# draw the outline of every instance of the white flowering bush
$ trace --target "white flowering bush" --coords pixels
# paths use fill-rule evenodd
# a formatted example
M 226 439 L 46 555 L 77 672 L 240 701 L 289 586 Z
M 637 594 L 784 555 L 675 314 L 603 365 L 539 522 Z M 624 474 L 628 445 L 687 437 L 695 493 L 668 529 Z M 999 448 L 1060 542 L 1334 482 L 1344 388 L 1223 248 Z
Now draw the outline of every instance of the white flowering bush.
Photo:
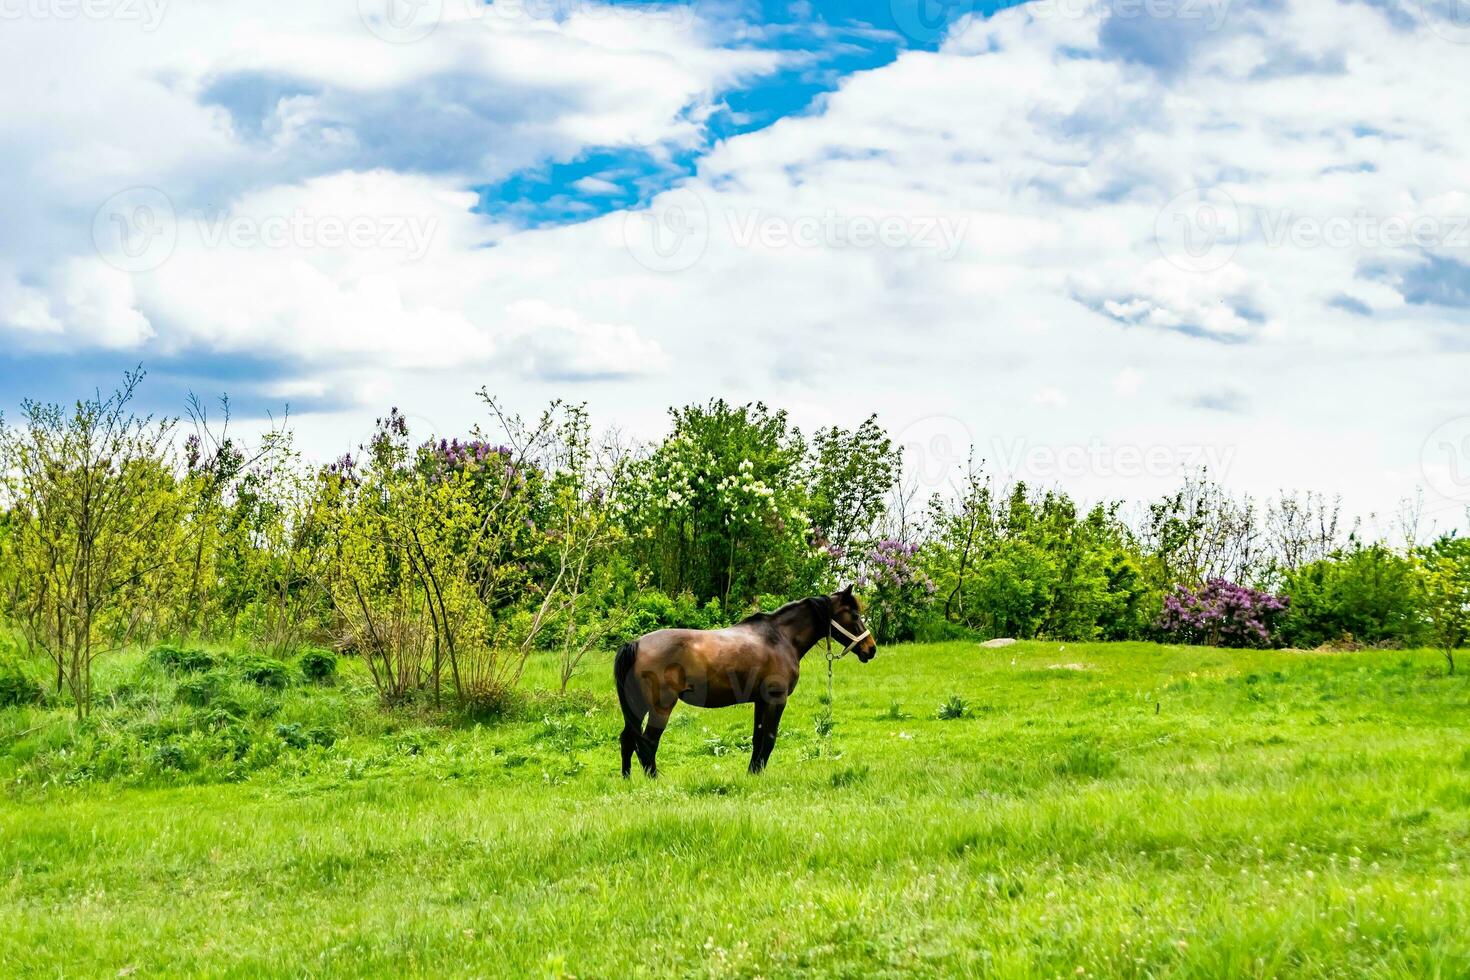
M 715 597 L 733 614 L 761 593 L 804 594 L 817 588 L 825 566 L 813 547 L 803 474 L 807 446 L 782 412 L 771 412 L 762 405 L 733 406 L 717 401 L 672 412 L 674 432 L 645 458 L 633 463 L 622 489 L 621 511 L 639 566 L 646 570 L 650 584 L 673 596 L 687 591 L 699 597 Z

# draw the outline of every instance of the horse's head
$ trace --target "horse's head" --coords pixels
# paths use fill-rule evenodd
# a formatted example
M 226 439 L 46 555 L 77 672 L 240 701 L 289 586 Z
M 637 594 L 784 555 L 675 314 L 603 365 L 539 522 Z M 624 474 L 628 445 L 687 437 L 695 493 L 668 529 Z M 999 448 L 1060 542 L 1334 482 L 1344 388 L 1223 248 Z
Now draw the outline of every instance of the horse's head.
M 830 596 L 832 621 L 838 628 L 834 639 L 840 639 L 845 647 L 850 645 L 860 661 L 867 663 L 878 653 L 876 643 L 862 618 L 860 605 L 853 593 L 853 589 L 850 585 L 844 589 Z

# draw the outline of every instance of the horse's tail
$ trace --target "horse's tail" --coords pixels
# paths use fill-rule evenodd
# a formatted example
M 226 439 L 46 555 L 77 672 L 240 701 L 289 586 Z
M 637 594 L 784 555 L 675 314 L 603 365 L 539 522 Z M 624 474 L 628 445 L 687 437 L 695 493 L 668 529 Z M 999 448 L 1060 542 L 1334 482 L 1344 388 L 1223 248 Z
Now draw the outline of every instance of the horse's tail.
M 614 658 L 614 675 L 619 703 L 626 723 L 637 729 L 641 724 L 641 713 L 637 712 L 630 701 L 629 678 L 633 669 L 637 650 L 636 640 L 622 645 Z
M 640 703 L 644 700 L 640 693 L 629 686 L 636 682 L 633 674 L 638 644 L 634 641 L 623 644 L 614 658 L 614 676 L 618 699 L 625 722 L 620 741 L 623 778 L 629 778 L 632 756 L 636 753 L 645 771 L 654 772 L 653 749 L 641 732 L 643 716 L 647 709 L 640 710 L 634 703 L 635 695 Z

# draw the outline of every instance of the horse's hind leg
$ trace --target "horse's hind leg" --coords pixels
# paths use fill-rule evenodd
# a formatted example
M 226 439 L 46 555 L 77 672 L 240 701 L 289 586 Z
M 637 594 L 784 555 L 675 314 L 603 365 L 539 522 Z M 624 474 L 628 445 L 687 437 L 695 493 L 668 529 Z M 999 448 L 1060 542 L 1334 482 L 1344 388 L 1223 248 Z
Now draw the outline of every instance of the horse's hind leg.
M 638 750 L 639 758 L 648 776 L 657 777 L 656 755 L 661 737 L 667 725 L 672 708 L 657 705 L 651 708 L 646 728 L 640 740 Z
M 631 771 L 631 758 L 638 750 L 641 737 L 642 718 L 634 719 L 630 717 L 625 719 L 625 726 L 621 734 L 620 742 L 622 763 L 622 774 L 624 778 L 629 778 Z

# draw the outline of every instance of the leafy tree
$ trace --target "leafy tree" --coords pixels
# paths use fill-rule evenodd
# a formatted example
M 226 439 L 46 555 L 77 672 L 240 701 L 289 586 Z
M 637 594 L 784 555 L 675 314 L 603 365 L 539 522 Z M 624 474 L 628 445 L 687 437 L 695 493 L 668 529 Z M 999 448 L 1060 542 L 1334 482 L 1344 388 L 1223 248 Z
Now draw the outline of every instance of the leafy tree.
M 884 515 L 887 499 L 894 488 L 901 460 L 901 452 L 878 423 L 876 416 L 871 416 L 851 432 L 835 426 L 817 431 L 812 440 L 812 454 L 807 473 L 807 509 L 818 543 L 826 546 L 839 571 L 848 571 L 853 563 L 842 560 L 852 556 L 873 539 L 875 526 Z
M 1235 499 L 1204 470 L 1188 475 L 1179 491 L 1150 505 L 1137 535 L 1148 558 L 1155 585 L 1162 589 L 1178 583 L 1194 586 L 1209 580 L 1254 581 L 1259 577 L 1266 556 L 1262 523 L 1251 498 Z
M 803 475 L 806 445 L 799 431 L 790 426 L 785 412 L 772 412 L 760 403 L 733 407 L 720 399 L 705 405 L 672 410 L 673 432 L 648 457 L 633 464 L 623 499 L 631 556 L 648 573 L 651 584 L 672 596 L 688 590 L 699 600 L 718 599 L 725 608 L 743 608 L 762 593 L 791 594 L 815 590 L 821 562 L 813 550 Z
M 924 552 L 926 565 L 945 598 L 944 615 L 988 634 L 1066 639 L 1139 637 L 1148 629 L 1157 605 L 1157 592 L 1149 585 L 1135 542 L 1113 506 L 1097 505 L 1080 519 L 1072 499 L 1056 490 L 1034 493 L 1021 483 L 1002 499 L 993 494 L 989 483 L 972 468 L 963 493 L 953 501 L 936 496 L 930 503 L 931 540 Z
M 1470 539 L 1447 537 L 1441 539 L 1421 556 L 1419 565 L 1423 595 L 1423 606 L 1430 638 L 1446 659 L 1448 673 L 1453 675 L 1456 667 L 1454 652 L 1470 640 Z
M 92 664 L 99 655 L 149 633 L 159 582 L 177 557 L 178 534 L 186 508 L 173 473 L 169 444 L 174 422 L 136 415 L 130 407 L 142 374 L 132 373 L 114 394 L 79 400 L 72 409 L 26 401 L 20 427 L 0 427 L 0 471 L 9 512 L 8 559 L 13 563 L 7 613 L 21 625 L 33 649 L 42 650 L 54 666 L 57 689 L 70 692 L 79 718 L 88 714 L 92 701 Z

